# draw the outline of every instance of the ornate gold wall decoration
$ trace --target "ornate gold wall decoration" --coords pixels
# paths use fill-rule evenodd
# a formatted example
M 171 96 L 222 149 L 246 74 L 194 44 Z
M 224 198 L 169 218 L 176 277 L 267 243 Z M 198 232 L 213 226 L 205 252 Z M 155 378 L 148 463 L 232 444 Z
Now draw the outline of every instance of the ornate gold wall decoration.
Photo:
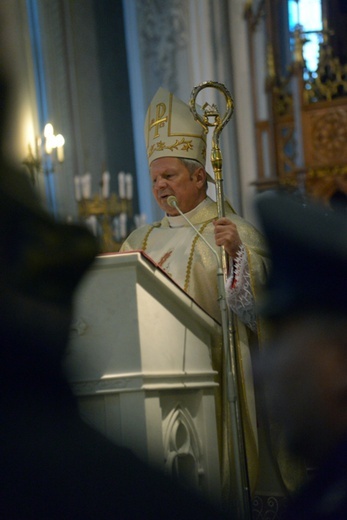
M 318 197 L 327 203 L 336 191 L 345 193 L 344 189 L 338 188 L 338 183 L 346 184 L 345 177 L 347 169 L 347 64 L 343 64 L 333 51 L 330 40 L 332 34 L 327 21 L 323 19 L 323 29 L 319 31 L 321 42 L 319 46 L 319 57 L 317 69 L 313 72 L 308 70 L 303 55 L 303 50 L 310 36 L 298 25 L 292 34 L 283 24 L 283 3 L 266 0 L 262 3 L 262 9 L 257 12 L 263 19 L 263 25 L 266 30 L 263 60 L 267 68 L 267 78 L 264 92 L 268 100 L 268 120 L 256 121 L 255 127 L 258 159 L 258 178 L 254 183 L 259 191 L 265 189 L 282 186 L 287 186 L 309 196 Z M 248 24 L 249 36 L 250 58 L 253 77 L 255 81 L 257 69 L 254 58 L 257 39 L 255 34 L 258 27 L 251 23 L 255 16 L 253 4 L 247 3 L 245 15 Z M 264 139 L 259 138 L 259 126 L 267 131 L 268 148 L 264 149 Z M 266 160 L 271 169 L 270 174 L 264 175 L 266 168 Z M 254 95 L 255 114 L 259 99 Z M 287 34 L 286 51 L 284 49 L 284 34 Z
M 347 164 L 347 104 L 344 106 L 328 106 L 324 108 L 318 108 L 313 111 L 306 111 L 303 115 L 303 120 L 305 140 L 305 149 L 306 163 L 313 168 L 318 168 L 335 166 Z

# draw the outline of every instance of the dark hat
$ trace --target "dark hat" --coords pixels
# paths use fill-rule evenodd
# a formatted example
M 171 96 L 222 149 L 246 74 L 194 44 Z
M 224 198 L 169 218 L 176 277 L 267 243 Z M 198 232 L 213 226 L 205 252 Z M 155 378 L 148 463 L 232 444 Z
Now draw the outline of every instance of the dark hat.
M 98 251 L 96 240 L 87 229 L 77 225 L 63 223 L 56 221 L 44 210 L 36 196 L 26 176 L 9 165 L 0 160 L 0 210 L 1 226 L 0 249 L 0 265 L 4 283 L 28 297 L 54 303 L 58 305 L 65 305 L 71 301 L 75 289 L 83 275 L 94 259 Z
M 289 313 L 318 310 L 347 313 L 347 220 L 345 215 L 314 203 L 304 203 L 293 196 L 280 194 L 261 195 L 256 205 L 272 260 L 272 267 L 264 297 L 259 310 L 264 317 L 274 318 L 284 316 Z

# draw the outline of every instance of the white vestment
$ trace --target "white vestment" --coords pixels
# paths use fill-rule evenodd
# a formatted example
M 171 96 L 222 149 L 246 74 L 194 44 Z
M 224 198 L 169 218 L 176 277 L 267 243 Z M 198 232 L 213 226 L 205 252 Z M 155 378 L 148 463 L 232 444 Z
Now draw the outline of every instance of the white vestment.
M 198 236 L 182 216 L 166 216 L 159 222 L 144 226 L 131 233 L 122 246 L 121 251 L 136 250 L 143 250 L 210 315 L 220 322 L 221 317 L 218 299 L 217 272 L 217 262 L 214 254 Z M 234 292 L 228 288 L 227 293 L 228 299 L 234 311 L 239 315 L 235 317 L 237 361 L 239 374 L 239 389 L 249 477 L 251 485 L 254 489 L 258 471 L 258 451 L 256 417 L 249 340 L 253 334 L 247 323 L 241 321 L 242 314 L 237 309 L 240 304 L 237 298 L 229 296 Z M 250 302 L 254 302 L 257 289 L 265 283 L 268 265 L 268 259 L 262 235 L 251 225 L 237 215 L 228 206 L 225 216 L 236 224 L 243 246 L 240 257 L 233 267 L 237 273 L 238 294 L 243 294 L 248 306 Z M 186 215 L 213 248 L 220 254 L 220 249 L 215 243 L 213 221 L 218 218 L 217 204 L 207 197 L 201 204 Z M 232 489 L 232 477 L 229 473 L 230 457 L 227 446 L 230 441 L 230 419 L 228 407 L 225 402 L 225 395 L 220 397 L 220 407 L 218 420 L 220 429 L 224 488 Z M 214 354 L 214 364 L 220 375 L 221 387 L 225 384 L 223 352 Z M 242 290 L 242 279 L 246 281 L 245 287 L 251 297 L 247 298 Z M 248 310 L 243 316 L 255 316 Z M 224 492 L 225 497 L 229 491 Z

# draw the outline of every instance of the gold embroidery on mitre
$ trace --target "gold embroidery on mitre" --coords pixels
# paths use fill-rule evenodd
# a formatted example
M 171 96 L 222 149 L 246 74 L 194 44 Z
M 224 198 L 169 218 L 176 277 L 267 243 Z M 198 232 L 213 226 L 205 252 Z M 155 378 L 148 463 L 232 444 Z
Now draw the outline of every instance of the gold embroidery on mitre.
M 161 102 L 156 105 L 156 118 L 151 119 L 149 127 L 149 132 L 154 126 L 156 130 L 154 135 L 153 138 L 155 138 L 159 137 L 159 128 L 162 128 L 168 120 L 168 116 L 164 116 L 166 112 L 166 104 Z
M 187 140 L 183 137 L 179 142 L 176 138 L 176 141 L 171 146 L 162 141 L 160 141 L 157 143 L 152 145 L 148 151 L 148 158 L 156 151 L 171 150 L 169 151 L 177 150 L 186 151 L 193 150 L 194 148 L 194 144 L 193 146 L 192 140 Z

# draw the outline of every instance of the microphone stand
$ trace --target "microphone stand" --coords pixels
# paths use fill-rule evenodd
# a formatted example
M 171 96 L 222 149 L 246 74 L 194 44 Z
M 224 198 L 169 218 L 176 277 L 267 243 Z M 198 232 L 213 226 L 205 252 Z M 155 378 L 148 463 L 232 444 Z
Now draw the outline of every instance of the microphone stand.
M 246 453 L 239 395 L 237 360 L 235 318 L 226 303 L 225 283 L 228 272 L 228 259 L 225 249 L 221 246 L 221 263 L 217 253 L 195 228 L 198 234 L 213 251 L 218 258 L 218 266 L 217 279 L 219 295 L 219 301 L 222 319 L 223 343 L 226 365 L 226 373 L 227 395 L 229 405 L 232 436 L 232 458 L 236 479 L 236 507 L 239 520 L 247 520 L 252 518 Z M 219 218 L 225 217 L 225 211 L 222 170 L 222 156 L 219 144 L 220 133 L 231 118 L 233 111 L 233 101 L 230 93 L 223 84 L 211 81 L 206 81 L 195 87 L 192 91 L 189 104 L 194 117 L 203 127 L 207 135 L 209 127 L 214 127 L 211 152 L 211 161 L 215 176 L 217 208 Z M 199 92 L 206 88 L 215 88 L 224 94 L 226 102 L 226 113 L 221 119 L 217 106 L 203 105 L 204 112 L 203 116 L 197 112 L 196 99 Z M 215 118 L 211 122 L 210 118 Z M 180 211 L 176 204 L 176 209 Z

